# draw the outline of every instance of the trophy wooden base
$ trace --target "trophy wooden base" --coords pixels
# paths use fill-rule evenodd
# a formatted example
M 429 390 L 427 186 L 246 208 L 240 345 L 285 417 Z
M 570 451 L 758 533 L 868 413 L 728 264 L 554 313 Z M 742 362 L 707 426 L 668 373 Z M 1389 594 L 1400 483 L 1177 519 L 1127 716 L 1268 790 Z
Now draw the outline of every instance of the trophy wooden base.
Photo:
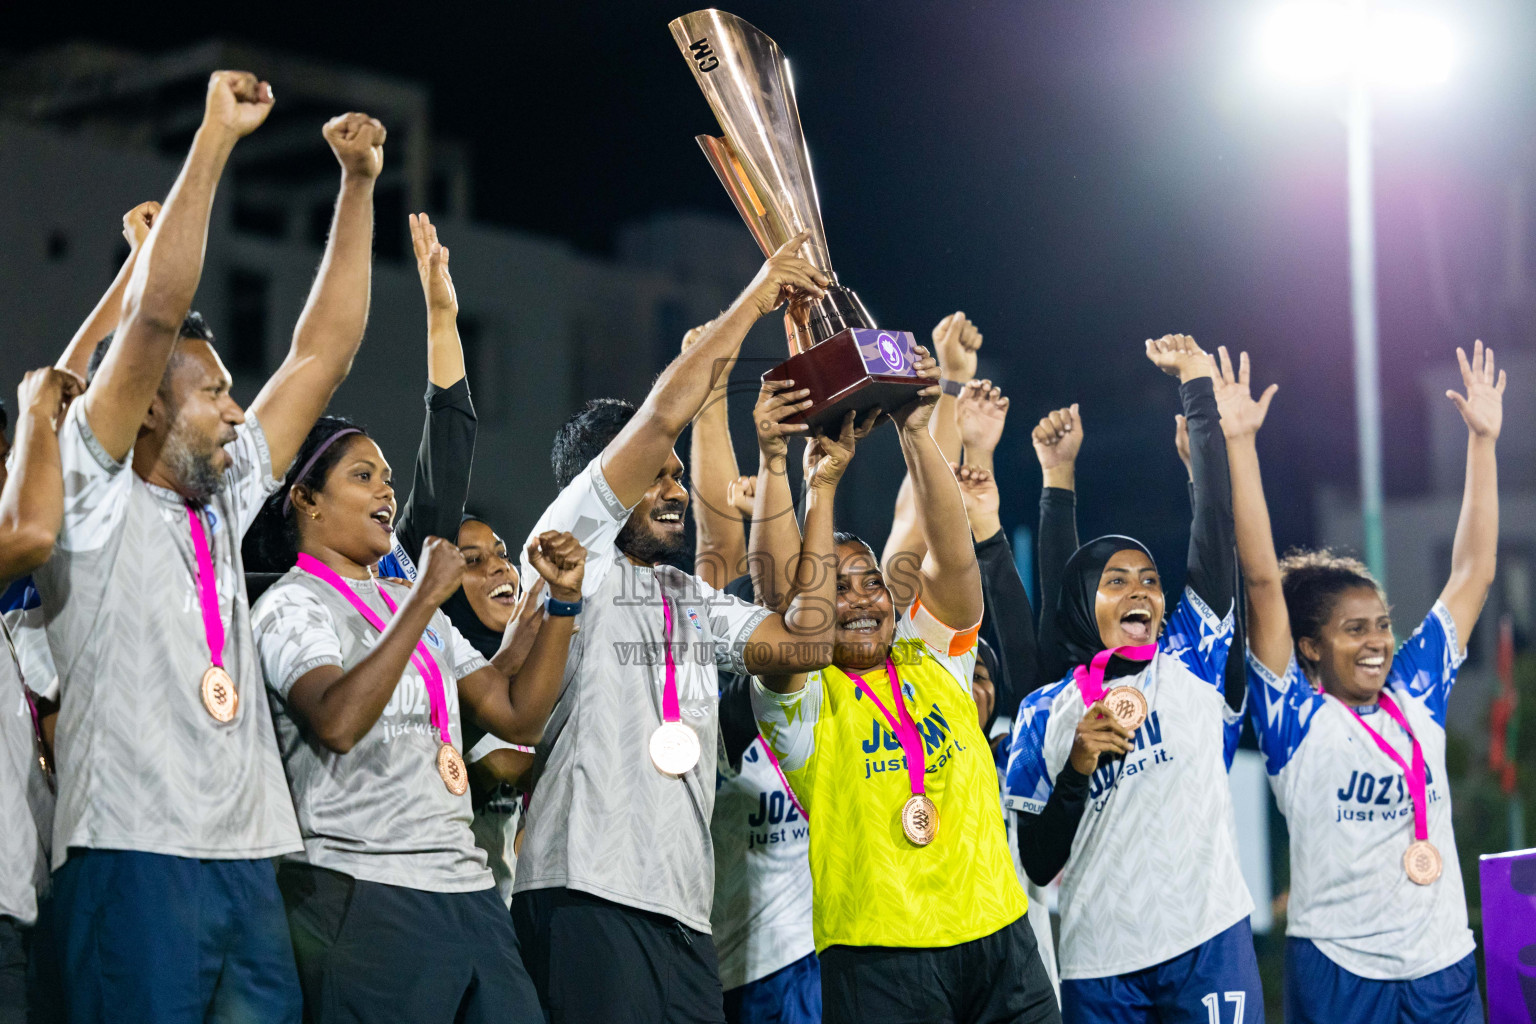
M 890 413 L 914 401 L 917 392 L 930 383 L 914 372 L 914 339 L 910 332 L 875 329 L 848 328 L 762 374 L 763 381 L 794 379 L 797 388 L 809 388 L 812 404 L 805 412 L 789 418 L 789 422 L 810 424 L 813 433 L 836 433 L 848 411 L 853 411 L 860 422 L 868 411 L 878 407 Z

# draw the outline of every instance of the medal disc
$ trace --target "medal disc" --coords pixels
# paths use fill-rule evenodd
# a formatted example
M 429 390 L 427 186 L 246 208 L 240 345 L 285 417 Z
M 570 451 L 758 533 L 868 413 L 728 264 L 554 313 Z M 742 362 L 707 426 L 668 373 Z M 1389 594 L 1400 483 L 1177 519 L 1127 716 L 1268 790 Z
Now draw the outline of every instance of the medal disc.
M 1146 717 L 1148 708 L 1145 697 L 1140 690 L 1127 685 L 1113 687 L 1104 697 L 1103 702 L 1118 723 L 1128 731 L 1133 732 L 1142 724 Z
M 910 842 L 918 846 L 926 846 L 933 842 L 937 834 L 939 823 L 937 808 L 925 794 L 915 794 L 903 806 L 901 814 L 903 832 Z
M 1440 877 L 1443 868 L 1441 856 L 1435 846 L 1426 840 L 1418 840 L 1411 844 L 1405 852 L 1403 860 L 1405 871 L 1410 881 L 1418 885 L 1430 885 Z
M 701 747 L 697 733 L 690 727 L 680 722 L 665 722 L 653 732 L 649 742 L 649 753 L 655 767 L 664 774 L 676 777 L 684 775 L 696 765 L 700 757 Z
M 201 682 L 201 697 L 206 710 L 219 723 L 228 723 L 234 719 L 238 710 L 239 699 L 232 680 L 226 671 L 220 666 L 210 666 L 205 672 Z
M 452 745 L 441 744 L 436 758 L 438 771 L 448 790 L 455 796 L 462 796 L 468 789 L 467 771 L 462 757 Z

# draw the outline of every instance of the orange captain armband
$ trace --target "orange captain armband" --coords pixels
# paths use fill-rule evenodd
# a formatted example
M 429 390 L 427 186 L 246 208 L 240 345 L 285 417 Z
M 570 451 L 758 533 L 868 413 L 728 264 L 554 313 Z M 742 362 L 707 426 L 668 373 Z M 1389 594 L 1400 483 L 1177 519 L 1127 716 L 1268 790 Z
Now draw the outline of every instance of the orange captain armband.
M 922 603 L 920 599 L 916 599 L 909 610 L 908 615 L 917 634 L 931 650 L 953 657 L 965 654 L 974 647 L 979 636 L 980 622 L 964 630 L 956 630 L 937 619 Z

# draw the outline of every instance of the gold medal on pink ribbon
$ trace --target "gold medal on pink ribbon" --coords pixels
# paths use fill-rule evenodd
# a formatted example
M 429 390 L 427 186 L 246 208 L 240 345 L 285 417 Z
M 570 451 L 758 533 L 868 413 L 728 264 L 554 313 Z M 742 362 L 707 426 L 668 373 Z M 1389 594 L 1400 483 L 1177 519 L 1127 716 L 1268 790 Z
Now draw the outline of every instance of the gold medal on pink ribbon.
M 238 712 L 239 697 L 233 680 L 223 665 L 225 633 L 220 612 L 216 571 L 212 561 L 209 541 L 199 514 L 191 503 L 185 505 L 198 569 L 196 583 L 211 664 L 203 673 L 200 684 L 200 693 L 204 709 L 216 721 L 224 725 L 234 720 Z
M 1095 654 L 1086 666 L 1080 665 L 1074 669 L 1073 675 L 1086 708 L 1101 700 L 1115 720 L 1128 732 L 1134 733 L 1145 720 L 1148 713 L 1148 703 L 1144 694 L 1137 687 L 1125 684 L 1115 686 L 1105 694 L 1103 682 L 1110 661 L 1115 655 L 1133 661 L 1147 661 L 1155 656 L 1157 649 L 1155 643 L 1102 650 Z
M 905 705 L 895 664 L 888 655 L 886 668 L 896 715 L 888 710 L 861 675 L 847 671 L 857 686 L 877 707 L 901 745 L 907 770 L 911 795 L 901 808 L 899 815 L 903 834 L 914 846 L 927 846 L 936 840 L 939 828 L 939 810 L 926 794 L 924 742 Z

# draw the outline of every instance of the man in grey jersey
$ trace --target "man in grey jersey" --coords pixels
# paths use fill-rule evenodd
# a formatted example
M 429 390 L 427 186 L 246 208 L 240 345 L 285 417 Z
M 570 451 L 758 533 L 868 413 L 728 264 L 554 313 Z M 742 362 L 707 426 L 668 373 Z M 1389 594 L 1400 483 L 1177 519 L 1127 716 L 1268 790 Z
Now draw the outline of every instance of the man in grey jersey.
M 36 695 L 28 686 L 47 685 L 47 679 L 28 680 L 10 626 L 0 618 L 0 781 L 0 1024 L 25 1024 L 28 1019 L 27 969 L 32 931 L 48 881 L 47 853 L 53 801 Z M 18 390 L 15 473 L 8 472 L 9 447 L 0 432 L 0 590 L 40 565 L 50 553 L 62 519 L 63 494 L 56 429 L 60 414 L 81 388 L 77 377 L 69 372 L 50 368 L 30 372 Z M 4 409 L 0 406 L 0 429 L 4 424 Z
M 664 563 L 684 545 L 683 519 L 689 502 L 674 444 L 728 368 L 752 324 L 796 293 L 819 295 L 829 280 L 796 253 L 806 236 L 801 234 L 775 253 L 744 292 L 665 369 L 639 409 L 610 399 L 588 404 L 558 435 L 553 460 L 562 491 L 533 529 L 571 530 L 588 551 L 579 628 L 568 659 L 564 687 L 534 759 L 532 797 L 514 885 L 513 914 L 528 971 L 554 1024 L 565 1022 L 723 1022 L 722 998 L 709 923 L 714 890 L 710 820 L 714 800 L 718 715 L 717 664 L 743 671 L 793 674 L 829 661 L 836 578 L 824 568 L 833 551 L 831 509 L 835 486 L 854 449 L 851 422 L 837 439 L 822 439 L 824 457 L 815 466 L 801 562 L 804 584 L 782 615 L 742 601 Z M 690 742 L 691 755 L 680 759 L 659 738 L 666 729 Z M 525 558 L 523 579 L 534 578 Z
M 266 120 L 272 90 L 250 73 L 221 71 L 210 78 L 205 111 L 185 163 L 139 253 L 114 339 L 82 399 L 72 405 L 59 434 L 66 510 L 53 555 L 35 574 L 62 694 L 57 730 L 58 802 L 54 827 L 54 906 L 70 1021 L 299 1021 L 300 997 L 287 926 L 269 857 L 301 848 L 251 635 L 240 553 L 241 538 L 349 368 L 367 322 L 374 182 L 382 166 L 383 127 L 364 114 L 343 114 L 322 129 L 343 170 L 328 247 L 286 359 L 245 413 L 230 395 L 230 379 L 199 316 L 187 315 L 198 284 L 215 188 L 236 142 Z

